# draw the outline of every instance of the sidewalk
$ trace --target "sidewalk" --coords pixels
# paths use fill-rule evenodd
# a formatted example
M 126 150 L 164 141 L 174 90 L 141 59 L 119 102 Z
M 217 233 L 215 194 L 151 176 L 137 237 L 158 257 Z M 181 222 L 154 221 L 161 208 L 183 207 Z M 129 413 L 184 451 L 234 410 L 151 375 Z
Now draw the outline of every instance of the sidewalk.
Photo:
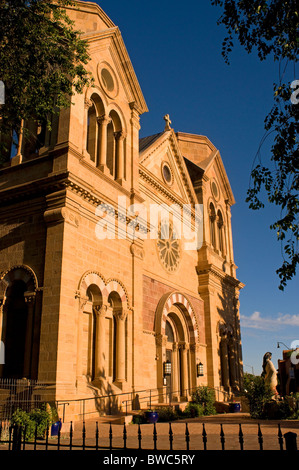
M 278 435 L 278 424 L 280 424 L 282 436 L 287 432 L 297 433 L 299 443 L 299 420 L 285 420 L 281 421 L 273 420 L 262 421 L 254 420 L 246 413 L 233 413 L 180 420 L 171 422 L 171 428 L 173 435 L 173 450 L 186 450 L 186 422 L 188 425 L 190 450 L 204 450 L 202 431 L 203 433 L 203 423 L 207 436 L 207 450 L 221 450 L 222 446 L 220 437 L 221 425 L 224 435 L 224 445 L 226 450 L 240 450 L 239 433 L 241 424 L 244 442 L 243 446 L 244 450 L 259 450 L 258 424 L 260 424 L 264 450 L 280 450 Z M 169 432 L 170 428 L 169 423 L 156 423 L 157 450 L 170 450 Z M 151 424 L 142 424 L 140 427 L 142 439 L 141 444 L 142 449 L 154 449 L 153 431 L 155 427 Z M 138 425 L 129 423 L 126 427 L 126 443 L 128 449 L 138 449 Z M 106 419 L 98 418 L 99 440 L 99 445 L 109 447 L 109 437 L 110 425 Z M 124 425 L 111 423 L 113 447 L 123 447 L 124 443 L 123 438 Z M 86 445 L 94 445 L 95 441 L 96 420 L 85 421 L 86 435 Z M 82 422 L 77 422 L 74 426 L 73 442 L 82 443 Z

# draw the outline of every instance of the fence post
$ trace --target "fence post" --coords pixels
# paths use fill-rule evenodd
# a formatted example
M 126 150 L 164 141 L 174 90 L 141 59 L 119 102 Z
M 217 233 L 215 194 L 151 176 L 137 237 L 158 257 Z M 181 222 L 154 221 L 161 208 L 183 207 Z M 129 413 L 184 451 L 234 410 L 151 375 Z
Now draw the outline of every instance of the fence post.
M 170 446 L 170 450 L 173 450 L 173 433 L 172 429 L 171 422 L 169 422 L 169 438 Z
M 284 434 L 285 442 L 287 451 L 297 451 L 297 434 L 292 432 L 289 432 Z
M 124 449 L 128 448 L 127 447 L 126 443 L 127 439 L 127 437 L 126 424 L 124 423 L 123 433 Z
M 204 450 L 207 450 L 207 434 L 205 429 L 205 425 L 203 422 L 203 430 L 202 434 L 203 440 Z
M 283 449 L 283 440 L 281 428 L 280 423 L 278 425 L 278 439 L 281 452 Z
M 112 426 L 110 422 L 109 435 L 109 445 L 111 451 L 112 449 Z
M 239 434 L 240 450 L 243 451 L 244 449 L 244 441 L 242 428 L 240 423 L 239 425 Z
M 69 450 L 72 450 L 72 445 L 73 435 L 73 431 L 72 420 L 70 423 L 70 437 Z
M 263 450 L 263 436 L 261 430 L 260 424 L 258 424 L 258 441 L 260 446 L 260 450 Z
M 154 450 L 157 450 L 157 434 L 156 427 L 156 423 L 154 423 L 153 439 L 154 441 Z
M 141 443 L 142 437 L 140 424 L 138 424 L 138 438 L 139 445 L 138 447 L 140 451 L 141 449 Z
M 186 450 L 189 450 L 190 434 L 189 435 L 188 423 L 186 422 L 185 436 L 186 440 Z
M 12 450 L 16 451 L 20 451 L 21 449 L 21 427 L 19 426 L 14 426 L 13 429 L 13 437 L 12 446 Z
M 222 448 L 222 450 L 225 450 L 225 437 L 223 429 L 223 425 L 221 423 L 220 427 L 221 425 L 220 437 Z
M 99 435 L 98 422 L 96 422 L 96 449 L 97 451 L 99 447 L 98 443 L 99 445 Z

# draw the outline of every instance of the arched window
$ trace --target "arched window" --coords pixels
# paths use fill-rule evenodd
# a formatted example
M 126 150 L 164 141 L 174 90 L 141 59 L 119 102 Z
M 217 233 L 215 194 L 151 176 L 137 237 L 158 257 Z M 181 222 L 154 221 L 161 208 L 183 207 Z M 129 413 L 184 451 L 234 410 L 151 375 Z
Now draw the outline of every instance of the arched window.
M 107 166 L 111 174 L 115 179 L 120 181 L 125 178 L 125 134 L 123 130 L 121 121 L 119 116 L 115 110 L 112 110 L 109 116 L 111 120 L 107 127 Z
M 95 105 L 92 101 L 92 103 L 88 110 L 87 121 L 87 145 L 86 145 L 88 153 L 89 153 L 91 161 L 95 162 L 96 158 L 97 138 L 97 118 Z
M 109 294 L 108 301 L 113 311 L 113 341 L 109 349 L 112 354 L 112 363 L 113 367 L 112 376 L 113 382 L 120 384 L 126 380 L 126 368 L 127 360 L 126 356 L 127 352 L 127 327 L 126 314 L 123 310 L 122 302 L 118 293 L 113 291 Z
M 105 112 L 103 103 L 101 99 L 98 95 L 94 93 L 89 100 L 86 100 L 87 116 L 86 148 L 92 162 L 99 166 L 101 159 L 101 142 L 103 138 L 102 135 L 102 128 L 105 124 L 102 119 Z
M 91 377 L 92 381 L 96 378 L 97 374 L 96 367 L 96 351 L 97 333 L 97 329 L 99 326 L 97 318 L 96 307 L 102 304 L 102 295 L 100 290 L 98 286 L 93 284 L 88 287 L 86 294 L 88 298 L 92 305 L 91 313 L 89 317 L 88 333 L 87 366 L 87 375 Z M 103 374 L 103 371 L 100 372 Z
M 225 246 L 224 227 L 223 218 L 222 214 L 220 210 L 218 210 L 217 216 L 217 220 L 218 238 L 218 242 L 220 254 L 221 253 L 224 257 L 225 253 Z
M 115 177 L 116 173 L 116 155 L 115 136 L 114 138 L 115 131 L 114 124 L 112 120 L 111 121 L 107 127 L 107 166 L 112 176 Z
M 210 203 L 209 210 L 210 229 L 210 242 L 214 249 L 216 249 L 216 231 L 215 227 L 216 221 L 216 214 L 214 206 L 212 203 Z

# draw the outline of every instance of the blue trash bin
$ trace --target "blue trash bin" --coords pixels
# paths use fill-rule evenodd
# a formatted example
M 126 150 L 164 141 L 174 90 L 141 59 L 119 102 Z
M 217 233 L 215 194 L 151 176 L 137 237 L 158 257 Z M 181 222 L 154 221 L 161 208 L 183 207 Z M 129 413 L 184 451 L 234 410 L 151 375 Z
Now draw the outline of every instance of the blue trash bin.
M 240 412 L 241 408 L 241 404 L 236 402 L 234 402 L 229 404 L 229 410 L 231 413 Z
M 51 429 L 51 436 L 58 436 L 59 430 L 61 429 L 62 423 L 61 425 L 61 420 L 58 421 L 52 424 Z

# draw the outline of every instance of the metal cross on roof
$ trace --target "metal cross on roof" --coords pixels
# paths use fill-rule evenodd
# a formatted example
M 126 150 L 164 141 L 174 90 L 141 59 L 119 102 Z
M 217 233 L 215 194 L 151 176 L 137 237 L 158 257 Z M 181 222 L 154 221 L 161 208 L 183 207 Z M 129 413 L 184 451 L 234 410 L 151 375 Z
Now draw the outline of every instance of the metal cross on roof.
M 164 117 L 164 119 L 166 123 L 165 127 L 165 131 L 167 131 L 171 129 L 170 124 L 171 124 L 171 120 L 170 119 L 169 114 L 166 114 Z

